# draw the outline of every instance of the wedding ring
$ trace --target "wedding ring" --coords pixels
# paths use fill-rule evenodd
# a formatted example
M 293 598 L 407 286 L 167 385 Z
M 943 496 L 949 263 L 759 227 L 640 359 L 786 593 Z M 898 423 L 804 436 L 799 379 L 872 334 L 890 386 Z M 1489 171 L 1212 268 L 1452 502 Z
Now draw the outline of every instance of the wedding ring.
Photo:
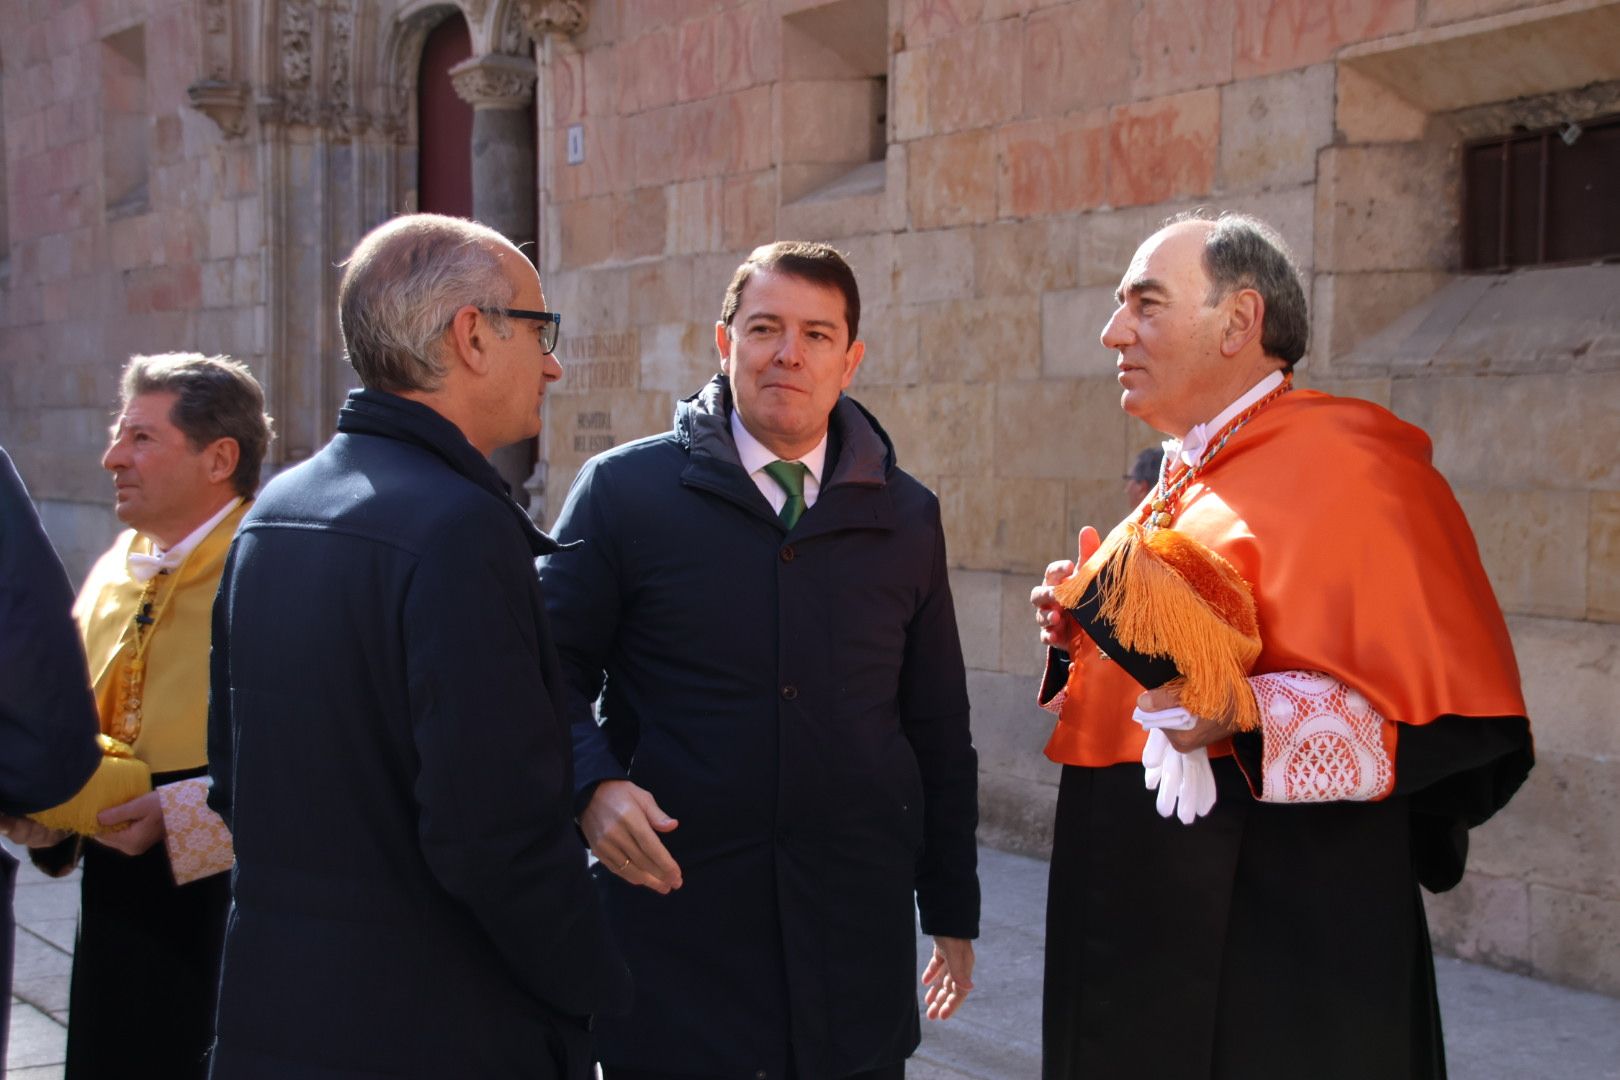
M 626 868 L 630 865 L 631 859 L 628 855 L 619 868 L 617 872 L 622 874 Z

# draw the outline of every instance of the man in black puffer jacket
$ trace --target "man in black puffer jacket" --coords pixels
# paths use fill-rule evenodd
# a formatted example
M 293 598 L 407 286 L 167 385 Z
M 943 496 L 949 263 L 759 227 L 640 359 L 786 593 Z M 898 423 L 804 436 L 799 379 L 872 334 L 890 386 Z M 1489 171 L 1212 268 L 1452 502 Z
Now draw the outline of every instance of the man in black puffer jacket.
M 609 451 L 585 465 L 556 524 L 559 539 L 583 544 L 547 557 L 541 573 L 566 675 L 582 830 L 600 860 L 594 873 L 638 987 L 632 1013 L 597 1025 L 597 1046 L 607 1080 L 662 1078 L 893 1080 L 918 1042 L 914 911 L 936 944 L 927 972 L 930 1016 L 949 1016 L 970 988 L 979 910 L 975 839 L 977 771 L 937 498 L 897 466 L 894 449 L 874 418 L 843 393 L 863 357 L 855 276 L 839 254 L 823 244 L 780 243 L 756 250 L 735 274 L 715 330 L 722 374 L 678 407 L 673 431 Z

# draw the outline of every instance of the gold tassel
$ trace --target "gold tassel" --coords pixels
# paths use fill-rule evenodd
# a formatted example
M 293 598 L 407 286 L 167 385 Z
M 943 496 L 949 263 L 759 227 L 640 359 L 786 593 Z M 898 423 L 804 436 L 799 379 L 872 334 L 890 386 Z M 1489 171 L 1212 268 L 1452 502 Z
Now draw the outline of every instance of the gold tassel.
M 120 805 L 152 790 L 149 765 L 134 756 L 132 747 L 105 734 L 97 736 L 103 756 L 91 778 L 80 791 L 65 803 L 27 816 L 33 820 L 50 828 L 91 836 L 109 830 L 96 819 L 100 811 Z
M 1106 566 L 1111 567 L 1100 584 L 1099 615 L 1110 624 L 1119 643 L 1135 653 L 1171 658 L 1182 677 L 1178 682 L 1182 706 L 1198 716 L 1228 718 L 1238 730 L 1252 730 L 1260 726 L 1257 705 L 1245 679 L 1261 650 L 1253 598 L 1246 583 L 1228 561 L 1199 542 L 1166 527 L 1148 531 L 1130 521 L 1114 531 L 1082 569 L 1055 589 L 1057 601 L 1069 608 L 1077 606 L 1088 584 Z

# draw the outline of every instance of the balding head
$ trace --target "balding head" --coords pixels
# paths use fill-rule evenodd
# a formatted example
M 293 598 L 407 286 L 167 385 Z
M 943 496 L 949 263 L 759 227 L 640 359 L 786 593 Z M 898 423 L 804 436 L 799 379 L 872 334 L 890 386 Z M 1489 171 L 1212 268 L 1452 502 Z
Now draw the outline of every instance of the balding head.
M 470 304 L 487 312 L 491 323 L 503 337 L 512 332 L 499 310 L 511 306 L 515 285 L 502 263 L 506 260 L 525 258 L 503 235 L 481 224 L 463 219 L 433 214 L 413 214 L 392 219 L 365 235 L 347 261 L 339 288 L 340 325 L 348 359 L 365 387 L 394 393 L 435 390 L 448 371 L 441 351 L 444 335 L 456 311 Z
M 1201 218 L 1175 220 L 1146 240 L 1136 252 L 1118 290 L 1119 305 L 1102 332 L 1103 346 L 1117 351 L 1122 408 L 1163 432 L 1180 437 L 1193 426 L 1211 419 L 1270 372 L 1290 366 L 1303 350 L 1303 295 L 1297 276 L 1271 231 L 1252 219 L 1233 217 L 1212 220 Z M 1274 322 L 1267 293 L 1277 297 L 1282 311 Z

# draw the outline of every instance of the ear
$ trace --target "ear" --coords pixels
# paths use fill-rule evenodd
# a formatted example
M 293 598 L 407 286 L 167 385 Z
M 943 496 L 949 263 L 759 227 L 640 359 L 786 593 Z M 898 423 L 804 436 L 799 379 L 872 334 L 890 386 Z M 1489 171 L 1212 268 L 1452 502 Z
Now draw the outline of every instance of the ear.
M 233 475 L 240 459 L 240 448 L 237 440 L 231 437 L 221 437 L 209 445 L 204 452 L 208 478 L 211 483 L 228 482 Z
M 851 345 L 846 354 L 844 372 L 841 384 L 841 388 L 847 389 L 851 382 L 864 357 L 865 348 L 864 341 L 858 340 Z
M 720 372 L 730 377 L 730 361 L 733 342 L 730 335 L 728 326 L 723 322 L 717 321 L 715 325 L 715 341 L 720 363 Z
M 1255 289 L 1238 289 L 1226 300 L 1227 314 L 1226 323 L 1221 342 L 1222 356 L 1233 357 L 1244 351 L 1252 344 L 1257 345 L 1262 335 L 1265 304 L 1260 294 Z
M 446 332 L 445 343 L 447 347 L 441 355 L 446 362 L 452 361 L 464 365 L 479 375 L 486 373 L 490 365 L 487 336 L 490 332 L 482 318 L 482 314 L 474 305 L 464 305 L 455 313 Z

